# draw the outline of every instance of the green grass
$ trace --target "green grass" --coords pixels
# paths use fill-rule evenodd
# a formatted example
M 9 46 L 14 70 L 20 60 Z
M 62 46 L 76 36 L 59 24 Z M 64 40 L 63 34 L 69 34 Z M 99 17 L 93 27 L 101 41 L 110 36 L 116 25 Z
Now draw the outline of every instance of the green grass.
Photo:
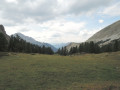
M 19 54 L 9 53 L 9 56 L 4 56 L 0 57 L 0 90 L 120 90 L 120 52 L 115 52 L 117 53 L 111 53 L 93 54 L 89 54 L 77 56 L 71 56 L 45 55 L 35 54 L 37 55 L 23 54 Z

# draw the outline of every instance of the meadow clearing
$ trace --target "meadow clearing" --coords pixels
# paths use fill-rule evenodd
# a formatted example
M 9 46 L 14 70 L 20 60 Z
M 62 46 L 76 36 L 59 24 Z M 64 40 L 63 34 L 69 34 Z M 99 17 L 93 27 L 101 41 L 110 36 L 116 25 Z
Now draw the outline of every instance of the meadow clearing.
M 92 54 L 87 54 L 71 56 L 48 55 L 34 54 L 14 53 L 10 53 L 9 52 L 7 56 L 0 56 L 0 90 L 120 90 L 120 52 L 116 52 L 112 53 Z

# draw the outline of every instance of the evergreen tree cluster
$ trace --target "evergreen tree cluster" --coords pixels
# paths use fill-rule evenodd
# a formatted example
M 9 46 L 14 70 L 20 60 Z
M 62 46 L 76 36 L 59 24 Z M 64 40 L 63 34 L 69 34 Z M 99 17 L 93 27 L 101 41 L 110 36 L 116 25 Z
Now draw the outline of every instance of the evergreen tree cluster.
M 40 47 L 40 46 L 29 43 L 22 39 L 17 35 L 16 37 L 12 36 L 11 35 L 9 43 L 3 33 L 0 33 L 0 51 L 4 52 L 5 51 L 16 52 L 29 53 L 33 53 L 48 54 L 54 54 L 53 50 L 49 47 L 45 47 L 45 46 Z M 58 49 L 57 53 L 61 55 L 67 56 L 65 55 L 71 55 L 77 53 L 96 53 L 109 52 L 113 52 L 120 51 L 120 39 L 116 39 L 116 40 L 111 41 L 111 43 L 104 45 L 100 47 L 98 43 L 94 43 L 93 41 L 89 42 L 81 43 L 78 48 L 77 46 L 75 47 L 71 47 L 71 48 L 69 51 L 65 48 L 67 47 L 63 47 L 60 49 Z
M 58 50 L 58 54 L 63 55 L 69 55 L 77 53 L 100 53 L 100 49 L 99 45 L 93 42 L 88 42 L 90 43 L 86 42 L 81 44 L 80 43 L 79 47 L 75 46 L 77 47 L 71 47 L 70 51 L 67 51 L 66 47 Z
M 29 53 L 33 53 L 48 54 L 54 54 L 53 50 L 49 47 L 42 46 L 41 48 L 40 46 L 33 44 L 29 43 L 19 37 L 18 35 L 15 37 L 12 35 L 10 38 L 9 44 L 7 41 L 5 37 L 1 32 L 0 34 L 0 51 L 5 51 L 16 52 Z
M 115 39 L 117 40 L 114 40 L 110 43 L 101 47 L 101 52 L 113 52 L 120 51 L 120 40 L 119 39 Z
M 66 47 L 62 47 L 61 49 L 59 48 L 57 52 L 58 54 L 63 55 L 65 56 L 69 54 L 68 49 L 67 51 Z
M 6 38 L 3 33 L 0 33 L 0 51 L 7 51 L 8 43 L 7 39 Z
M 96 53 L 94 54 L 105 52 L 113 52 L 120 51 L 120 40 L 116 39 L 117 40 L 110 41 L 112 42 L 106 45 L 104 45 L 100 47 L 98 43 L 94 43 L 93 41 L 89 42 L 81 43 L 78 48 L 77 46 L 75 47 L 71 47 L 70 51 L 67 51 L 66 47 L 65 47 L 61 49 L 59 49 L 57 53 L 61 55 L 66 55 L 64 56 L 69 55 L 71 55 L 77 53 Z

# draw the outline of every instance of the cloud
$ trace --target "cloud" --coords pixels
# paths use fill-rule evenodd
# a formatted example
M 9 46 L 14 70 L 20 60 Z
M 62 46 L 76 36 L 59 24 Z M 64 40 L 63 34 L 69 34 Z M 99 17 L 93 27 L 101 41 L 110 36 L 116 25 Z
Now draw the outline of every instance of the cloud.
M 72 2 L 72 4 L 69 9 L 68 11 L 69 13 L 78 14 L 76 15 L 81 14 L 91 14 L 97 12 L 95 11 L 110 4 L 113 0 L 84 0 L 80 1 L 78 0 L 74 0 L 74 2 Z
M 91 23 L 93 19 L 89 19 L 94 17 L 97 16 L 99 11 L 103 11 L 103 12 L 99 14 L 99 16 L 104 14 L 111 15 L 120 15 L 119 12 L 120 12 L 118 8 L 119 8 L 120 4 L 118 3 L 114 3 L 112 2 L 116 0 L 113 0 L 69 0 L 0 0 L 0 23 L 4 25 L 8 34 L 10 35 L 16 33 L 16 32 L 20 32 L 28 36 L 30 36 L 34 38 L 39 41 L 43 42 L 51 42 L 49 43 L 58 42 L 81 42 L 86 40 L 87 39 L 97 31 L 101 29 L 96 28 L 98 27 L 96 26 L 92 27 Z M 99 23 L 103 23 L 105 19 L 103 20 L 99 20 Z M 86 20 L 85 16 L 86 17 L 87 15 L 88 17 Z M 70 16 L 71 20 L 68 20 Z M 93 18 L 97 20 L 99 19 L 97 18 Z M 90 20 L 90 22 L 87 20 L 88 19 Z M 112 14 L 110 13 L 113 12 Z M 84 17 L 85 19 L 83 20 Z
M 30 19 L 35 21 L 38 22 L 42 22 L 50 19 L 55 17 L 56 13 L 54 13 L 54 9 L 56 6 L 57 1 L 55 0 L 48 0 L 50 1 L 44 0 L 24 0 L 26 1 L 22 0 L 17 0 L 18 3 L 11 3 L 7 1 L 0 1 L 1 4 L 0 9 L 2 12 L 2 14 L 0 16 L 3 18 L 5 18 L 9 20 L 14 20 L 15 23 L 27 23 L 24 21 Z M 14 2 L 13 0 L 12 2 Z
M 95 11 L 102 7 L 104 7 L 110 4 L 113 0 L 89 0 L 91 1 L 85 0 L 80 1 L 78 0 L 46 0 L 1 0 L 0 3 L 1 3 L 0 8 L 1 13 L 0 16 L 1 17 L 9 22 L 9 21 L 13 21 L 15 25 L 27 23 L 27 24 L 32 22 L 37 23 L 42 23 L 51 20 L 61 17 L 67 17 L 67 15 L 83 15 L 88 15 L 94 13 L 95 13 Z
M 21 33 L 26 31 L 27 30 L 31 31 L 29 29 L 28 30 L 26 26 L 6 26 L 5 29 L 8 35 L 15 34 L 13 33 L 21 32 Z
M 19 32 L 23 32 L 21 33 L 26 32 L 30 31 L 30 30 L 26 28 L 23 28 L 19 30 Z
M 60 33 L 56 33 L 52 35 L 53 38 L 60 37 L 62 35 Z
M 18 3 L 17 0 L 5 0 L 9 3 L 16 3 L 17 4 Z
M 71 20 L 71 22 L 61 19 L 63 20 L 59 19 L 61 20 L 53 20 L 46 22 L 45 22 L 41 24 L 38 25 L 42 28 L 41 29 L 40 31 L 35 31 L 34 29 L 34 32 L 30 32 L 28 33 L 27 31 L 27 36 L 28 34 L 34 37 L 38 37 L 36 38 L 38 41 L 53 42 L 65 42 L 65 41 L 67 42 L 68 40 L 71 41 L 72 36 L 76 36 L 76 38 L 78 34 L 83 27 L 84 29 L 85 23 L 86 22 L 72 22 Z M 75 42 L 75 39 L 74 40 Z
M 86 22 L 77 22 L 69 21 L 62 19 L 58 20 L 53 20 L 49 21 L 39 24 L 34 24 L 36 25 L 34 27 L 30 27 L 28 29 L 28 26 L 18 26 L 10 27 L 6 27 L 6 30 L 9 35 L 17 32 L 20 32 L 26 35 L 34 38 L 39 41 L 43 42 L 54 43 L 59 43 L 63 42 L 61 43 L 72 42 L 82 42 L 86 40 L 92 35 L 96 32 L 98 31 L 98 29 L 92 30 L 94 29 L 88 30 L 90 29 L 86 29 L 86 24 L 87 26 Z M 33 28 L 36 27 L 38 28 Z
M 111 16 L 120 16 L 120 2 L 117 3 L 104 9 L 102 13 L 103 14 Z
M 98 20 L 99 23 L 103 23 L 105 21 L 103 20 Z

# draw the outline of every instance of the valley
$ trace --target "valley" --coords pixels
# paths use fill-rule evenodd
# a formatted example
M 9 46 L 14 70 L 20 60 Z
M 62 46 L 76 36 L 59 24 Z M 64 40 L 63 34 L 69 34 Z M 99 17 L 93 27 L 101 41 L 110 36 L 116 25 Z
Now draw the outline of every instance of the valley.
M 120 90 L 120 0 L 59 0 L 0 0 L 0 90 Z

